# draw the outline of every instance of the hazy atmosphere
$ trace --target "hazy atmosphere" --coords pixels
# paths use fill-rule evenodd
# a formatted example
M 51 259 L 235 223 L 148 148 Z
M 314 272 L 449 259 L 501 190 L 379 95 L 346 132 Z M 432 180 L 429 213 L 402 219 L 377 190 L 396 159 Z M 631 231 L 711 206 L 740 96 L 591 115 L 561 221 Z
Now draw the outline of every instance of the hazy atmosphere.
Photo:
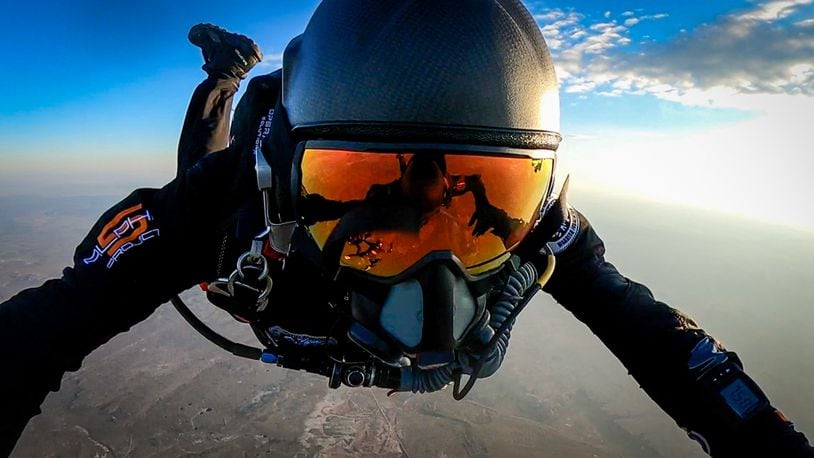
M 814 107 L 814 0 L 721 1 L 690 4 L 624 1 L 613 3 L 528 1 L 554 56 L 561 87 L 562 146 L 559 151 L 559 179 L 570 173 L 573 204 L 587 215 L 608 245 L 608 259 L 628 276 L 649 286 L 658 299 L 686 312 L 743 358 L 748 372 L 802 431 L 814 436 L 813 351 L 814 285 L 814 216 L 810 122 Z M 389 397 L 380 390 L 329 390 L 324 379 L 233 358 L 199 336 L 166 304 L 150 319 L 91 354 L 80 371 L 67 375 L 60 392 L 49 397 L 40 416 L 29 425 L 13 456 L 174 456 L 182 454 L 304 456 L 388 455 L 393 456 L 702 456 L 699 448 L 644 394 L 622 366 L 582 324 L 547 297 L 538 297 L 520 316 L 505 365 L 497 375 L 478 383 L 466 401 L 454 402 L 449 392 Z M 267 55 L 253 76 L 277 69 L 286 43 L 302 30 L 317 2 L 283 1 L 261 7 L 253 3 L 141 2 L 116 5 L 86 0 L 65 4 L 51 1 L 20 3 L 7 7 L 0 57 L 13 71 L 0 72 L 0 82 L 10 90 L 0 105 L 0 301 L 59 274 L 98 215 L 135 187 L 160 186 L 175 175 L 175 146 L 189 95 L 203 76 L 199 51 L 185 40 L 190 25 L 210 21 L 255 38 Z M 207 320 L 250 342 L 250 332 L 207 303 L 199 291 L 185 295 Z
M 387 399 L 385 390 L 328 390 L 326 379 L 232 357 L 194 332 L 169 304 L 161 307 L 153 317 L 91 354 L 80 371 L 66 375 L 61 392 L 51 395 L 18 444 L 14 456 L 176 456 L 181 454 L 303 456 L 385 455 L 390 456 L 587 456 L 666 457 L 705 456 L 639 388 L 636 382 L 590 331 L 548 297 L 540 296 L 519 316 L 505 365 L 495 376 L 479 382 L 465 401 L 454 402 L 449 389 L 432 395 L 399 394 Z M 625 274 L 652 287 L 656 297 L 689 313 L 743 359 L 750 374 L 805 433 L 814 432 L 814 394 L 809 390 L 814 372 L 810 326 L 814 319 L 813 273 L 807 268 L 814 253 L 814 237 L 810 233 L 754 223 L 698 210 L 575 192 L 573 202 L 587 213 L 609 247 L 609 259 Z M 0 300 L 58 274 L 86 229 L 114 198 L 53 198 L 0 200 Z M 193 289 L 184 296 L 206 320 L 233 337 L 251 343 L 251 332 L 205 302 L 202 292 Z

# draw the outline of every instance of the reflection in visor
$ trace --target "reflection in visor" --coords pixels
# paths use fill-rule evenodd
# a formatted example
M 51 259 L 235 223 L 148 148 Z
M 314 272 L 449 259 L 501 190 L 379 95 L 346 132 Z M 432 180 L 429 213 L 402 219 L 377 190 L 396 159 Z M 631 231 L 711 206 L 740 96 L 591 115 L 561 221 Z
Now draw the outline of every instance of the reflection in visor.
M 305 149 L 301 166 L 301 192 L 300 213 L 312 236 L 329 262 L 383 277 L 396 276 L 433 251 L 451 251 L 468 270 L 496 259 L 518 244 L 532 227 L 551 179 L 554 159 L 519 156 L 483 156 L 467 154 L 366 152 L 326 149 Z

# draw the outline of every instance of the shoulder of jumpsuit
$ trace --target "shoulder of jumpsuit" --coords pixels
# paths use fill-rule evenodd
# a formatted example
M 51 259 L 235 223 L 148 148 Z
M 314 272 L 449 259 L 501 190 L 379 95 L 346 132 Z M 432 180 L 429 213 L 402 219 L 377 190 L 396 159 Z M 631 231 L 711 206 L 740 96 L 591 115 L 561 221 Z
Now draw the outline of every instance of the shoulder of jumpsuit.
M 539 231 L 545 244 L 539 249 L 554 256 L 564 253 L 575 244 L 581 233 L 585 231 L 583 220 L 579 212 L 574 209 L 567 201 L 567 194 L 570 178 L 567 176 L 560 192 L 549 199 L 544 206 L 542 212 L 542 218 L 535 232 Z
M 268 117 L 270 111 L 275 110 L 282 93 L 282 68 L 270 73 L 253 77 L 249 81 L 245 92 L 241 97 L 234 115 L 236 115 L 240 112 L 245 112 L 253 122 L 257 122 L 260 117 Z
M 254 91 L 254 95 L 261 96 L 270 94 L 273 95 L 278 95 L 282 88 L 283 69 L 280 68 L 270 73 L 254 76 L 248 80 L 248 88 L 253 89 Z M 248 89 L 246 94 L 249 94 Z

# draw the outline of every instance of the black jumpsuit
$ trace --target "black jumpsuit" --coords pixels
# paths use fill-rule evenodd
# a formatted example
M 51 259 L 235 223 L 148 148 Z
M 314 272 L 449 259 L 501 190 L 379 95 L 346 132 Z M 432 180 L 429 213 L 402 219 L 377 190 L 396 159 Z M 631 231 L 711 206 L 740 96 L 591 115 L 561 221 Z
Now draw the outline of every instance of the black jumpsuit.
M 63 373 L 79 369 L 84 357 L 119 333 L 147 318 L 157 307 L 181 291 L 218 275 L 218 247 L 224 231 L 233 229 L 250 208 L 257 208 L 252 150 L 259 119 L 275 106 L 280 90 L 280 71 L 253 79 L 236 110 L 230 147 L 199 160 L 203 155 L 223 149 L 228 142 L 228 117 L 236 82 L 209 78 L 194 92 L 180 139 L 178 177 L 161 189 L 138 189 L 103 215 L 76 250 L 73 267 L 66 268 L 61 279 L 49 280 L 39 287 L 25 290 L 0 305 L 0 457 L 9 454 L 29 419 L 39 413 L 39 407 L 49 391 L 58 391 Z M 722 424 L 717 416 L 721 407 L 711 400 L 688 369 L 689 354 L 697 344 L 709 336 L 689 317 L 655 299 L 647 288 L 622 276 L 604 257 L 604 245 L 582 214 L 556 204 L 541 226 L 560 229 L 556 271 L 544 290 L 582 321 L 618 357 L 651 398 L 683 428 L 705 437 L 715 456 L 814 456 L 806 438 L 771 406 L 735 430 Z M 237 225 L 238 239 L 252 232 Z M 176 259 L 183 259 L 184 270 L 178 271 Z M 290 272 L 286 275 L 312 275 L 308 272 Z

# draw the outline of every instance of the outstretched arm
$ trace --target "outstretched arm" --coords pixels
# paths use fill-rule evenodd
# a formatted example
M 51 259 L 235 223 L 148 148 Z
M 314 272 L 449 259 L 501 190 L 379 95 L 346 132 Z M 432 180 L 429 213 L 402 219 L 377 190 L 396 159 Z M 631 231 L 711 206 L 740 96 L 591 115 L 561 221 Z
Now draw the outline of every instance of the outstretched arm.
M 471 191 L 475 204 L 475 210 L 469 221 L 469 226 L 473 227 L 472 232 L 476 237 L 490 231 L 506 243 L 517 227 L 524 223 L 521 219 L 510 217 L 503 209 L 493 206 L 488 199 L 485 187 L 479 175 L 469 175 L 465 176 L 452 176 L 451 198 Z
M 742 363 L 735 353 L 727 351 L 691 318 L 666 304 L 655 299 L 648 288 L 625 277 L 611 264 L 604 259 L 605 246 L 585 217 L 566 205 L 555 205 L 542 223 L 557 232 L 547 247 L 557 254 L 557 268 L 545 290 L 589 327 L 621 361 L 650 397 L 713 456 L 814 456 L 814 452 L 803 434 L 795 431 L 791 423 L 771 405 L 757 386 L 743 371 Z
M 249 202 L 254 194 L 251 180 L 238 187 L 233 186 L 244 156 L 237 150 L 226 150 L 209 156 L 161 189 L 143 189 L 135 191 L 104 214 L 76 250 L 73 266 L 65 269 L 62 279 L 48 281 L 40 287 L 23 291 L 0 305 L 0 361 L 3 366 L 0 390 L 0 457 L 10 452 L 28 420 L 39 412 L 39 406 L 49 391 L 58 390 L 63 373 L 79 368 L 84 357 L 100 345 L 149 316 L 157 306 L 179 292 L 215 276 L 219 231 L 236 212 L 237 202 Z

